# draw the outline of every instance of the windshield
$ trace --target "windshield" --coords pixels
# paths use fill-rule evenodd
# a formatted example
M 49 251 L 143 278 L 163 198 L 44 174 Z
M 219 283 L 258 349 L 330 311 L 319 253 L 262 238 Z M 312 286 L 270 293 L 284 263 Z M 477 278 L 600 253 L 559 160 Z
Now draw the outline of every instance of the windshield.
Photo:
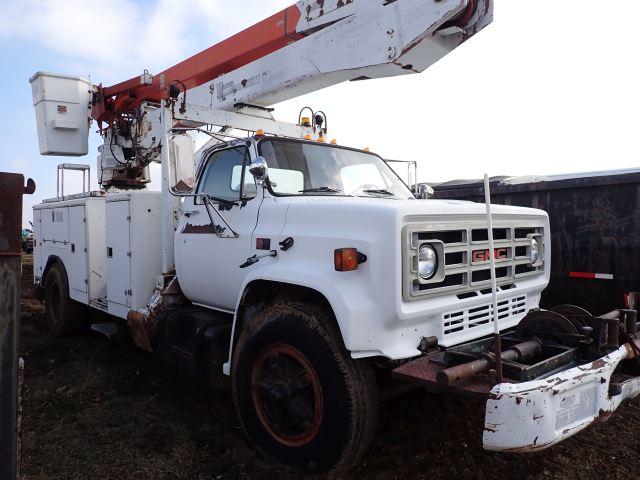
M 415 198 L 407 187 L 381 158 L 372 154 L 324 144 L 315 144 L 291 140 L 265 140 L 260 143 L 260 154 L 267 160 L 270 188 L 275 195 L 338 195 L 400 199 L 411 199 Z

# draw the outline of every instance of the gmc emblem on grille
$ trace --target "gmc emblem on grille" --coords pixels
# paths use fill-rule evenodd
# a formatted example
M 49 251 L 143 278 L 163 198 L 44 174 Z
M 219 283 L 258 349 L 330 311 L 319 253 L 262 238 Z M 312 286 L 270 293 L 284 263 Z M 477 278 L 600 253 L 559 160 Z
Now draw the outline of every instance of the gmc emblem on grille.
M 472 252 L 472 262 L 475 263 L 487 262 L 490 261 L 490 250 L 477 250 Z M 499 248 L 494 250 L 495 260 L 506 260 L 508 257 L 508 252 L 506 248 Z

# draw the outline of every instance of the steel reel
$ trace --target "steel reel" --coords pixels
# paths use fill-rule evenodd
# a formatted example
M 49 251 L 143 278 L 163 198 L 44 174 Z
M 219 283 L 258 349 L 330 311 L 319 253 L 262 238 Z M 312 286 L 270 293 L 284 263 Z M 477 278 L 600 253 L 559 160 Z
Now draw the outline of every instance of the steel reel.
M 553 343 L 566 346 L 576 346 L 582 337 L 582 323 L 578 320 L 561 314 L 555 311 L 540 310 L 528 314 L 520 323 L 516 328 L 516 334 L 520 339 L 525 340 L 536 338 L 549 343 Z M 569 312 L 569 308 L 563 311 Z M 572 310 L 574 313 L 578 310 Z

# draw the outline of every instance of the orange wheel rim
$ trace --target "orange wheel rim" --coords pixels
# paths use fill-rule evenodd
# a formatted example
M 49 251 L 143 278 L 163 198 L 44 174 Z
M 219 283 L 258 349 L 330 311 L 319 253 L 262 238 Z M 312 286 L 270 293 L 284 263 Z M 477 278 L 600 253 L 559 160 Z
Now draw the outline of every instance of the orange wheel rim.
M 279 442 L 290 447 L 301 447 L 310 443 L 319 432 L 323 414 L 323 396 L 318 375 L 309 360 L 297 349 L 287 344 L 275 344 L 267 347 L 259 354 L 253 368 L 251 378 L 252 400 L 259 419 L 265 429 Z

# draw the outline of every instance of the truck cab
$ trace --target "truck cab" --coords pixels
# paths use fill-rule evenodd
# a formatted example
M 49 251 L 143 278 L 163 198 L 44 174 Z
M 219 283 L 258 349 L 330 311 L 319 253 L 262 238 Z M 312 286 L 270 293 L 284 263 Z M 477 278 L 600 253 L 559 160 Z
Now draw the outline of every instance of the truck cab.
M 440 345 L 448 346 L 491 333 L 490 311 L 491 295 L 485 206 L 467 202 L 429 200 L 420 202 L 382 158 L 370 152 L 314 141 L 268 136 L 260 136 L 205 148 L 200 153 L 195 195 L 184 198 L 175 236 L 176 271 L 185 296 L 196 305 L 233 313 L 240 311 L 247 298 L 275 295 L 278 289 L 307 290 L 332 310 L 346 347 L 355 358 L 378 356 L 399 360 L 416 356 L 421 338 L 436 337 Z M 546 213 L 531 209 L 495 206 L 495 226 L 500 309 L 504 329 L 516 325 L 530 309 L 536 308 L 549 279 L 547 266 L 548 220 Z M 256 177 L 250 172 L 256 162 L 265 164 Z M 342 259 L 351 252 L 355 260 Z

